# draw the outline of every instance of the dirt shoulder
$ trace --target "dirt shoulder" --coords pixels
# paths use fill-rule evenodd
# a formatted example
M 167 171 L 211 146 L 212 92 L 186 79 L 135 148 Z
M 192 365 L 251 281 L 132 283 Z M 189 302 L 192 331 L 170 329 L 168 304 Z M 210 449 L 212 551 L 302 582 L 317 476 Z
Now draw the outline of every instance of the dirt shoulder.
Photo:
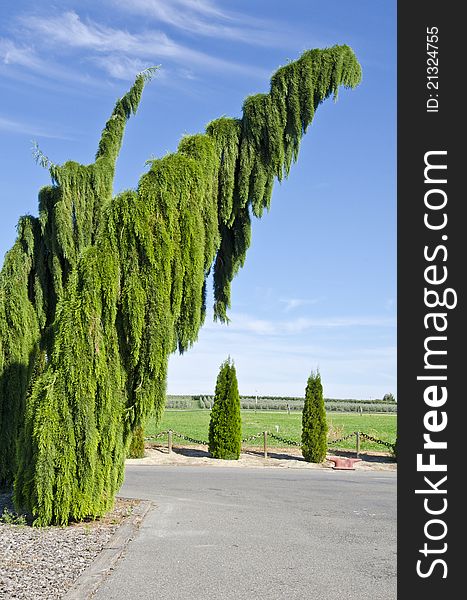
M 145 446 L 145 457 L 140 459 L 127 459 L 127 464 L 140 465 L 165 465 L 225 467 L 240 468 L 255 467 L 272 468 L 331 469 L 335 462 L 328 460 L 321 464 L 307 463 L 303 458 L 299 448 L 275 448 L 268 452 L 268 459 L 264 458 L 262 451 L 258 448 L 244 448 L 238 460 L 222 460 L 211 458 L 205 446 L 174 446 L 171 453 L 164 447 L 154 444 Z M 356 470 L 397 471 L 397 464 L 390 454 L 381 452 L 365 452 L 360 454 L 361 461 L 354 464 Z M 330 450 L 327 457 L 336 456 L 355 458 L 355 452 L 335 451 Z

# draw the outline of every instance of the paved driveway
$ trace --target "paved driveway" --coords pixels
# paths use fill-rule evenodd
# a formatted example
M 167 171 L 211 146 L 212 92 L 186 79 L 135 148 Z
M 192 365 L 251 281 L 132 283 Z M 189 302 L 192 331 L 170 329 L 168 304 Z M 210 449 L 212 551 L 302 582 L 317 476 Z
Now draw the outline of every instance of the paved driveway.
M 391 600 L 396 598 L 396 474 L 392 472 L 274 469 L 138 466 L 128 466 L 120 495 L 154 500 L 156 506 L 146 517 L 136 538 L 131 542 L 116 568 L 92 598 L 96 600 L 305 600 Z

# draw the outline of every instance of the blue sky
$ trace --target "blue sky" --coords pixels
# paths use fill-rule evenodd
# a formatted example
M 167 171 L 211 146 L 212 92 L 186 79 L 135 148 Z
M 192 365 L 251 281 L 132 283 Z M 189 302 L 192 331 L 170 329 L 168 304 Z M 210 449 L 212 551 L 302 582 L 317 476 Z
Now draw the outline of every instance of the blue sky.
M 40 187 L 49 183 L 49 173 L 33 162 L 30 140 L 36 140 L 44 153 L 56 164 L 70 159 L 85 163 L 92 163 L 101 131 L 116 99 L 127 91 L 137 72 L 150 65 L 162 65 L 155 79 L 147 86 L 137 115 L 130 120 L 117 167 L 114 192 L 135 187 L 148 159 L 175 150 L 182 134 L 203 131 L 209 121 L 222 115 L 239 116 L 244 98 L 249 94 L 268 91 L 270 75 L 280 66 L 298 57 L 304 49 L 347 43 L 353 48 L 363 67 L 363 82 L 355 91 L 341 90 L 336 104 L 330 99 L 321 106 L 302 144 L 298 162 L 292 168 L 289 179 L 275 185 L 270 212 L 254 222 L 252 244 L 244 267 L 233 283 L 229 326 L 213 323 L 210 313 L 196 345 L 182 356 L 173 356 L 169 364 L 168 393 L 213 393 L 219 365 L 229 355 L 235 360 L 241 393 L 264 395 L 303 395 L 309 371 L 319 368 L 327 398 L 379 398 L 396 387 L 396 0 L 288 0 L 254 0 L 123 0 L 34 2 L 21 0 L 2 4 L 0 24 L 0 173 L 2 182 L 0 236 L 0 259 L 13 243 L 18 217 L 25 213 L 37 214 L 37 194 Z

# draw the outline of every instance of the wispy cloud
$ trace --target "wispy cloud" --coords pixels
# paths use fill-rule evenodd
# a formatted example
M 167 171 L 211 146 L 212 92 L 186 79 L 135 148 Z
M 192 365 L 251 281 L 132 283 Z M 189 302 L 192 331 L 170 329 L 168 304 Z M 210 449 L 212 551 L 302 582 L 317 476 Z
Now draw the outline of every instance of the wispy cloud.
M 6 65 L 18 65 L 33 69 L 41 68 L 42 62 L 37 56 L 36 52 L 32 47 L 25 45 L 20 45 L 9 39 L 5 38 L 0 38 L 0 62 Z
M 319 368 L 322 375 L 326 396 L 341 397 L 372 398 L 381 397 L 388 391 L 396 392 L 396 346 L 389 344 L 380 346 L 371 343 L 358 346 L 353 343 L 351 353 L 347 345 L 337 345 L 326 336 L 318 340 L 309 339 L 300 341 L 296 336 L 280 337 L 260 334 L 256 331 L 235 329 L 219 326 L 213 329 L 204 327 L 195 346 L 183 355 L 172 355 L 169 364 L 168 392 L 178 394 L 213 394 L 219 364 L 229 355 L 235 360 L 241 393 L 267 395 L 302 395 L 310 370 Z
M 268 20 L 254 18 L 221 8 L 214 2 L 207 0 L 110 0 L 112 5 L 131 13 L 145 16 L 191 35 L 198 35 L 260 46 L 291 47 L 292 36 Z
M 29 83 L 45 87 L 51 91 L 55 89 L 50 80 L 76 84 L 76 86 L 89 85 L 101 87 L 103 83 L 97 79 L 91 77 L 87 74 L 58 64 L 52 57 L 42 58 L 36 48 L 30 45 L 18 43 L 10 39 L 0 38 L 0 70 L 2 75 L 25 81 L 28 81 L 28 76 L 23 73 L 29 73 Z M 60 89 L 62 92 L 65 88 Z
M 257 318 L 248 314 L 238 313 L 234 313 L 230 315 L 229 329 L 236 331 L 250 332 L 262 336 L 279 336 L 300 334 L 312 329 L 319 329 L 361 327 L 395 327 L 396 323 L 394 318 L 373 316 L 338 317 L 308 318 L 304 317 L 285 320 L 269 320 Z M 211 329 L 223 326 L 214 323 L 207 323 L 205 327 Z
M 156 66 L 138 58 L 133 58 L 125 56 L 120 56 L 117 61 L 114 55 L 98 55 L 100 56 L 95 56 L 90 59 L 94 64 L 105 71 L 113 78 L 127 81 L 135 78 L 135 75 L 140 72 L 151 66 Z M 157 74 L 157 78 L 159 82 L 167 76 L 163 71 L 159 70 Z
M 69 11 L 55 17 L 44 17 L 30 14 L 21 18 L 21 23 L 31 37 L 49 48 L 87 51 L 86 58 L 105 69 L 112 77 L 128 76 L 131 64 L 140 70 L 165 60 L 182 67 L 186 73 L 191 73 L 190 68 L 212 69 L 221 72 L 237 72 L 245 75 L 264 76 L 264 71 L 255 67 L 226 60 L 176 42 L 163 32 L 155 30 L 147 30 L 136 33 L 103 25 L 91 20 L 83 21 L 75 11 Z
M 38 138 L 42 137 L 51 139 L 72 140 L 75 138 L 59 131 L 54 131 L 52 127 L 48 128 L 42 128 L 29 124 L 24 121 L 19 121 L 8 118 L 0 117 L 0 130 L 6 132 L 16 134 L 27 135 Z
M 281 298 L 279 301 L 284 304 L 284 311 L 289 312 L 301 307 L 316 304 L 320 301 L 316 298 L 312 299 L 292 298 Z

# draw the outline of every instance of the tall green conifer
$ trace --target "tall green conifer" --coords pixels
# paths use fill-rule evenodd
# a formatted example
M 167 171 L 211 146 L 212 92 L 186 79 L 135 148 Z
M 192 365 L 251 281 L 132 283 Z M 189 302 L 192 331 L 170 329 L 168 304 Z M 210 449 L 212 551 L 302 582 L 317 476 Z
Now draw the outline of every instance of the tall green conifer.
M 39 153 L 40 162 L 49 168 L 53 184 L 39 193 L 39 216 L 20 218 L 17 241 L 7 255 L 0 276 L 0 482 L 14 482 L 16 507 L 32 512 L 38 524 L 59 523 L 101 515 L 109 509 L 123 479 L 124 461 L 133 430 L 143 426 L 151 410 L 160 416 L 164 406 L 168 356 L 177 349 L 182 353 L 196 341 L 206 310 L 206 278 L 214 270 L 214 317 L 227 322 L 231 281 L 244 262 L 251 238 L 251 217 L 269 209 L 274 178 L 281 179 L 289 173 L 291 162 L 297 159 L 300 141 L 321 102 L 338 91 L 338 86 L 355 87 L 361 79 L 360 65 L 349 46 L 337 46 L 323 50 L 310 50 L 272 75 L 270 91 L 246 99 L 241 119 L 220 118 L 208 125 L 206 133 L 183 137 L 177 152 L 153 161 L 136 188 L 112 198 L 114 170 L 128 117 L 137 110 L 143 88 L 152 71 L 141 73 L 128 93 L 119 100 L 102 134 L 94 163 L 86 166 L 70 161 L 58 167 Z
M 319 372 L 311 374 L 308 380 L 305 393 L 305 400 L 302 415 L 302 454 L 306 461 L 315 463 L 319 463 L 325 460 L 327 448 L 327 425 L 325 408 L 323 394 L 323 389 Z
M 241 424 L 240 401 L 235 366 L 229 357 L 221 366 L 217 379 L 213 406 L 211 413 L 209 428 L 209 451 L 214 458 L 223 459 L 239 459 L 241 448 Z

